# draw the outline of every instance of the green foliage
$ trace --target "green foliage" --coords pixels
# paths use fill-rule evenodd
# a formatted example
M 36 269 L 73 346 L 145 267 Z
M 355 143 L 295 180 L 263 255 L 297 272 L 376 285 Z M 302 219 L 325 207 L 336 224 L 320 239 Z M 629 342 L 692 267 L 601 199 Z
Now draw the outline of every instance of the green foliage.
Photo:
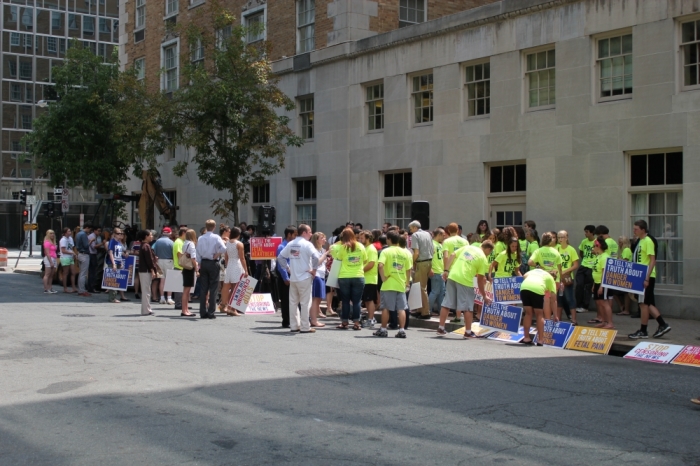
M 56 185 L 93 187 L 102 193 L 121 193 L 131 168 L 141 177 L 141 167 L 155 168 L 155 156 L 163 151 L 164 141 L 158 123 L 166 106 L 160 101 L 160 96 L 151 96 L 136 78 L 134 70 L 120 72 L 115 54 L 108 63 L 74 40 L 61 67 L 54 68 L 57 98 L 41 116 L 34 120 L 34 131 L 26 136 L 29 154 L 34 156 L 37 166 L 50 174 L 51 181 Z
M 300 146 L 303 141 L 288 128 L 289 118 L 275 111 L 281 109 L 288 112 L 294 109 L 294 102 L 277 87 L 277 78 L 273 75 L 269 58 L 269 44 L 262 42 L 247 45 L 246 38 L 248 30 L 228 11 L 212 0 L 200 14 L 206 15 L 205 21 L 192 20 L 190 26 L 180 32 L 184 38 L 183 50 L 200 46 L 204 52 L 204 61 L 186 66 L 183 71 L 184 81 L 190 83 L 172 95 L 173 106 L 177 107 L 175 127 L 179 128 L 173 141 L 195 149 L 192 159 L 179 162 L 174 170 L 177 175 L 183 176 L 189 163 L 194 163 L 199 180 L 218 190 L 229 194 L 228 198 L 215 199 L 212 203 L 215 214 L 225 217 L 232 215 L 238 221 L 238 203 L 247 203 L 251 184 L 263 181 L 284 167 L 284 156 L 287 146 Z M 195 24 L 212 24 L 216 27 L 202 28 Z

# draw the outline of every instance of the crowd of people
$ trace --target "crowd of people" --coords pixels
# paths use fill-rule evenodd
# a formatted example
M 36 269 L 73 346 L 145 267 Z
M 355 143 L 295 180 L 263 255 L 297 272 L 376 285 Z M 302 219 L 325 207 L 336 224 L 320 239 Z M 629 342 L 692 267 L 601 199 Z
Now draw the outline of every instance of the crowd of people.
M 439 317 L 438 336 L 446 335 L 446 322 L 452 313 L 452 322 L 465 324 L 464 338 L 476 338 L 470 327 L 482 310 L 475 302 L 477 291 L 489 305 L 486 283 L 496 278 L 522 276 L 521 297 L 524 311 L 523 326 L 528 329 L 534 316 L 538 333 L 542 333 L 545 319 L 561 320 L 563 314 L 576 326 L 578 313 L 588 311 L 591 298 L 596 302 L 597 316 L 587 322 L 603 329 L 613 329 L 613 300 L 617 300 L 621 316 L 630 316 L 631 301 L 638 296 L 601 287 L 602 271 L 608 257 L 641 263 L 648 266 L 644 294 L 639 301 L 640 330 L 628 336 L 632 339 L 648 339 L 648 321 L 650 316 L 658 321 L 655 339 L 671 330 L 656 306 L 654 293 L 657 244 L 643 219 L 634 223 L 634 243 L 624 236 L 613 240 L 606 225 L 587 225 L 578 249 L 570 244 L 567 231 L 538 233 L 535 222 L 527 220 L 524 225 L 490 229 L 486 220 L 480 220 L 474 233 L 464 234 L 461 225 L 454 223 L 426 232 L 415 219 L 406 230 L 386 222 L 381 229 L 369 230 L 350 222 L 334 230 L 330 238 L 304 224 L 286 227 L 275 260 L 262 261 L 250 259 L 249 240 L 256 229 L 243 223 L 236 227 L 219 224 L 209 219 L 198 234 L 194 229 L 163 227 L 158 238 L 154 230 L 140 230 L 129 245 L 120 227 L 106 232 L 87 223 L 74 231 L 64 227 L 60 241 L 53 230 L 47 230 L 42 249 L 44 265 L 44 293 L 57 293 L 51 288 L 58 264 L 62 265 L 63 292 L 87 296 L 105 291 L 111 304 L 129 300 L 123 290 L 101 290 L 103 268 L 122 269 L 130 255 L 136 255 L 134 289 L 143 315 L 154 315 L 150 303 L 173 306 L 184 317 L 191 317 L 190 298 L 199 300 L 199 318 L 216 319 L 215 310 L 234 317 L 241 314 L 227 304 L 239 281 L 250 274 L 258 280 L 257 292 L 270 292 L 281 310 L 282 326 L 293 332 L 314 333 L 327 317 L 340 316 L 339 330 L 377 327 L 376 310 L 381 311 L 381 322 L 373 335 L 384 338 L 390 329 L 397 330 L 396 338 L 405 338 L 410 319 Z M 182 272 L 182 293 L 166 293 L 164 277 L 170 269 Z M 412 283 L 419 284 L 421 304 L 411 313 L 407 302 Z M 326 282 L 336 261 L 337 276 L 331 288 Z M 521 343 L 534 344 L 528 334 Z M 261 231 L 260 236 L 270 236 L 270 231 Z M 326 300 L 326 311 L 320 306 Z

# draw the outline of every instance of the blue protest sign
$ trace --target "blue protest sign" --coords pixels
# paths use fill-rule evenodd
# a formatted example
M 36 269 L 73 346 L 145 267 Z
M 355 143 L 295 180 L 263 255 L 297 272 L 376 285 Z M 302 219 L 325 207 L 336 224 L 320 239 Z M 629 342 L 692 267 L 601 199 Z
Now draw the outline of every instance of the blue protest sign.
M 125 259 L 124 264 L 124 268 L 127 270 L 129 274 L 128 278 L 127 287 L 134 287 L 135 274 L 137 273 L 137 257 L 133 255 Z
M 105 267 L 103 275 L 102 288 L 110 290 L 126 291 L 129 277 L 129 273 L 128 269 L 117 269 L 115 270 L 110 267 Z
M 647 274 L 648 266 L 633 262 L 608 258 L 603 271 L 601 286 L 607 288 L 639 294 L 644 294 L 644 283 Z
M 564 349 L 574 327 L 573 327 L 571 323 L 565 322 L 556 322 L 552 320 L 544 320 L 544 332 L 542 342 L 535 336 L 535 343 L 541 343 L 545 346 L 553 347 L 561 349 Z
M 524 331 L 523 327 L 520 327 L 517 334 L 513 334 L 505 332 L 498 331 L 493 333 L 487 337 L 487 339 L 499 341 L 509 342 L 513 342 L 517 343 L 524 339 Z M 529 333 L 531 334 L 536 331 L 536 327 L 531 327 Z
M 493 303 L 490 305 L 484 306 L 481 315 L 480 326 L 507 333 L 517 334 L 520 327 L 523 309 L 518 307 L 508 305 L 499 303 Z
M 524 279 L 523 277 L 507 277 L 503 278 L 493 278 L 493 293 L 494 301 L 499 303 L 510 304 L 518 303 L 521 301 L 520 296 L 520 287 Z

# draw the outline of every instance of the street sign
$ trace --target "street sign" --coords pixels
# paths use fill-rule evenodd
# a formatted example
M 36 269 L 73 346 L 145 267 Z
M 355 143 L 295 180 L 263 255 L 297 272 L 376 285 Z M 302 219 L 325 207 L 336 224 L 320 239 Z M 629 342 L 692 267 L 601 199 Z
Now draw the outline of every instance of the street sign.
M 63 187 L 55 187 L 54 190 L 54 196 L 61 196 L 63 192 Z
M 26 223 L 22 226 L 24 227 L 24 231 L 30 231 L 37 230 L 38 228 L 38 224 L 34 223 Z
M 67 213 L 69 210 L 69 192 L 68 188 L 63 188 L 61 194 L 62 195 L 61 202 L 61 207 L 62 213 Z
M 28 195 L 27 198 L 27 205 L 35 205 L 37 201 L 37 196 L 33 195 Z

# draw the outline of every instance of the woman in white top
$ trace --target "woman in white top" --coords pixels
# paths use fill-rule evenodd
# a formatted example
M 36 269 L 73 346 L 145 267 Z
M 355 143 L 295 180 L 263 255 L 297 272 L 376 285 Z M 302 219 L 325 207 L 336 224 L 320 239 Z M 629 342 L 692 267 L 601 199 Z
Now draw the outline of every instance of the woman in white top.
M 60 262 L 63 269 L 62 278 L 64 293 L 77 293 L 78 291 L 75 286 L 75 277 L 77 273 L 77 269 L 75 265 L 75 246 L 72 237 L 72 230 L 68 227 L 63 228 L 63 235 L 59 243 L 61 256 L 60 257 Z M 69 275 L 71 278 L 72 291 L 68 291 L 67 286 L 67 279 Z
M 326 298 L 326 285 L 325 280 L 327 268 L 326 266 L 328 251 L 324 251 L 323 247 L 326 242 L 326 237 L 324 233 L 317 232 L 311 237 L 311 242 L 321 255 L 319 264 L 316 269 L 316 274 L 313 281 L 312 288 L 312 302 L 309 315 L 310 319 L 311 327 L 325 327 L 325 323 L 319 323 L 317 319 L 327 317 L 321 312 L 320 305 L 321 301 Z
M 248 276 L 247 265 L 245 259 L 245 249 L 243 244 L 239 240 L 242 231 L 237 227 L 232 227 L 230 233 L 230 238 L 226 245 L 226 252 L 225 259 L 226 267 L 224 279 L 224 284 L 221 293 L 221 302 L 219 308 L 220 312 L 233 316 L 237 316 L 241 315 L 238 311 L 228 306 L 228 301 L 231 294 L 240 280 Z

